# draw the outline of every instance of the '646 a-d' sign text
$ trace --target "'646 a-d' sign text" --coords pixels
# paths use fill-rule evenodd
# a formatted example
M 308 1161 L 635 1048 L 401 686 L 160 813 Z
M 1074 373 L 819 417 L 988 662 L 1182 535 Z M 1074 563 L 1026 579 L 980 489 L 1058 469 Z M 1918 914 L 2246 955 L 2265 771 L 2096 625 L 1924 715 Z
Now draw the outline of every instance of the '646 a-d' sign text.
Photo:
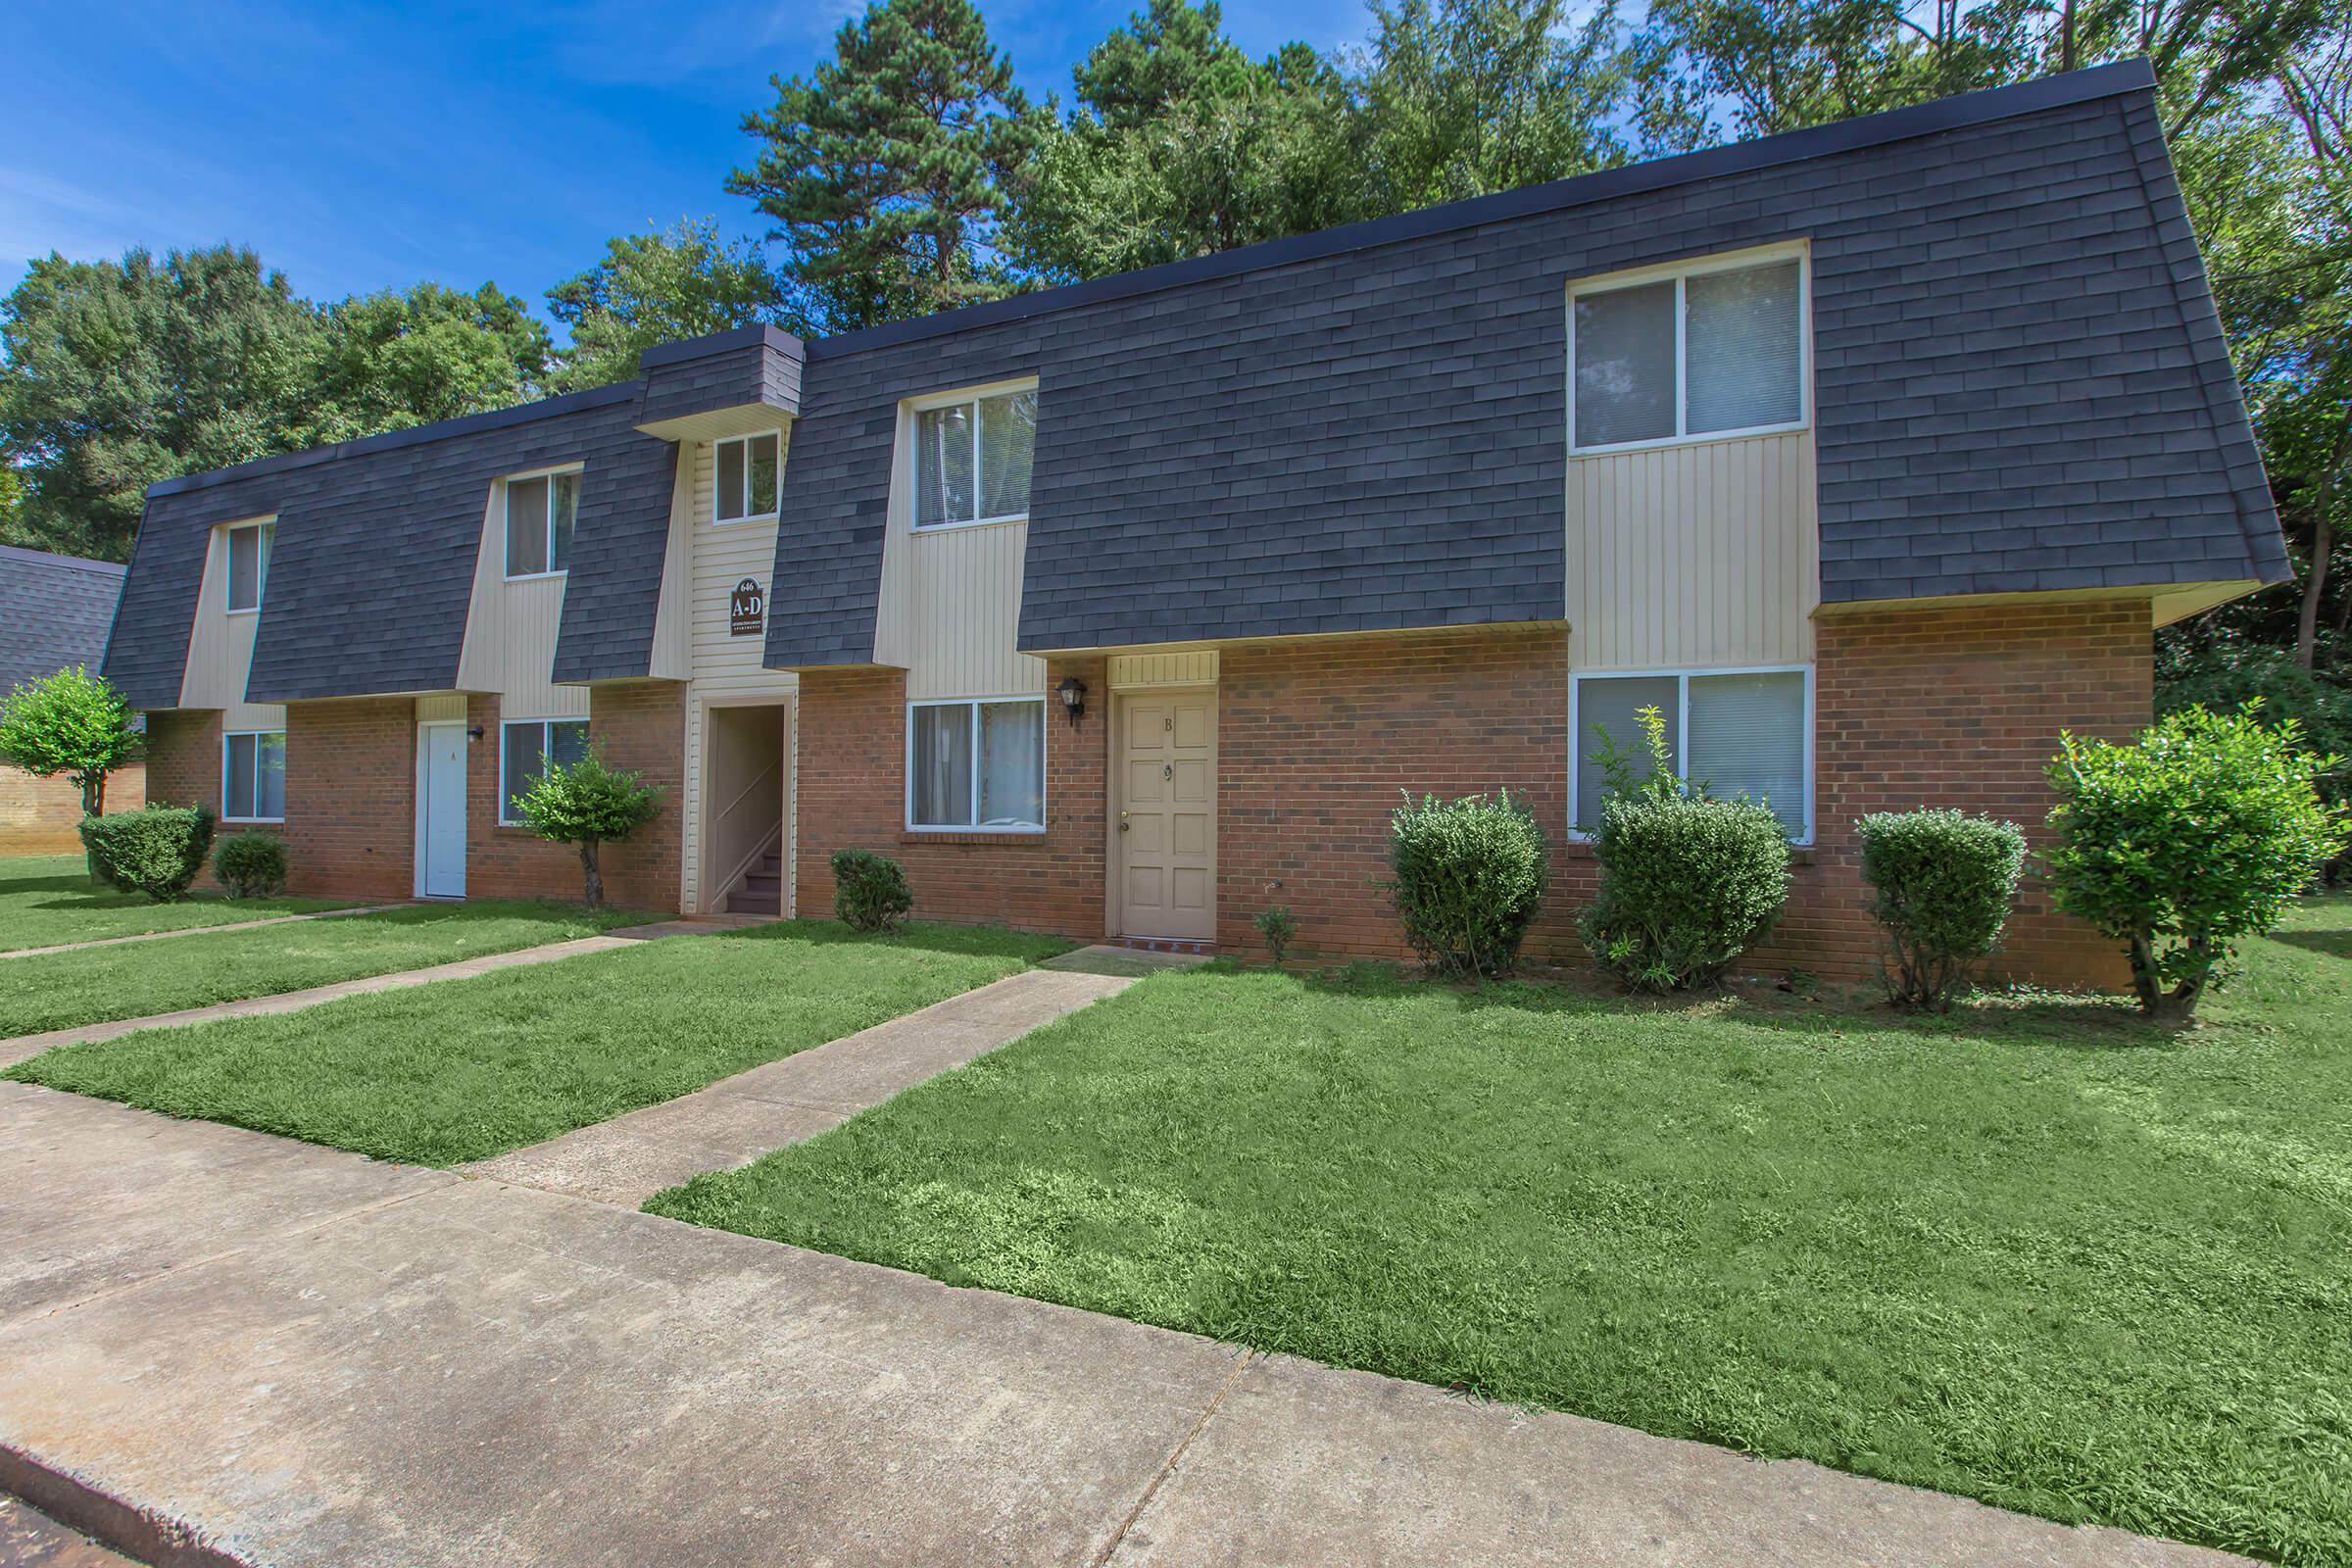
M 748 576 L 737 583 L 730 596 L 730 634 L 734 636 L 762 635 L 764 628 L 764 593 L 759 581 Z

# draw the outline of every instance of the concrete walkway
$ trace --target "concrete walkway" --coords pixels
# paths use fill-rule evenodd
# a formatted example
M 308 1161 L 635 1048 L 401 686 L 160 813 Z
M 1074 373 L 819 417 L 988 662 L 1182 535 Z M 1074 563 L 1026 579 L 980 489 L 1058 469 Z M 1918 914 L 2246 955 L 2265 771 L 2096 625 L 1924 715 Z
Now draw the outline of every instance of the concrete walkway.
M 860 1032 L 729 1077 L 700 1091 L 464 1168 L 469 1173 L 635 1208 L 654 1194 L 704 1172 L 740 1167 L 778 1148 L 815 1136 L 935 1075 L 950 1070 L 1069 1012 L 1126 989 L 1134 978 L 1031 969 Z
M 409 906 L 388 904 L 260 918 L 216 925 L 202 925 L 34 948 L 0 952 L 1 961 L 202 935 L 208 935 L 381 912 Z
M 2069 1529 L 1958 1499 L 1552 1415 L 1476 1404 L 1431 1389 L 1309 1364 L 516 1187 L 407 1167 L 18 1085 L 0 1084 L 0 1484 L 75 1528 L 112 1519 L 110 1542 L 139 1554 L 165 1536 L 270 1568 L 388 1568 L 392 1565 L 903 1564 L 1512 1563 L 1675 1565 L 2040 1564 L 2187 1568 L 2230 1559 L 2109 1531 Z
M 9 1066 L 60 1046 L 105 1041 L 149 1028 L 185 1026 L 229 1018 L 291 1013 L 345 998 L 480 975 L 508 968 L 544 963 L 677 935 L 706 934 L 766 922 L 759 917 L 715 917 L 665 921 L 426 967 L 369 976 L 291 992 L 223 1003 L 168 1013 L 93 1024 L 0 1040 L 0 1067 Z

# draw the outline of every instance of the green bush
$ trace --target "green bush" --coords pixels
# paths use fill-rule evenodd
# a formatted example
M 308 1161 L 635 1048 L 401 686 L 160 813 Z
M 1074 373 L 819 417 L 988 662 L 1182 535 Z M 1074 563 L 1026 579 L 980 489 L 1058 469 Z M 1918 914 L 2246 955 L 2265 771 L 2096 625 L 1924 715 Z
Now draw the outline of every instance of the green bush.
M 2066 734 L 2048 776 L 2061 801 L 2047 818 L 2058 842 L 2045 858 L 2058 906 L 2125 944 L 2141 1008 L 2151 1016 L 2187 1020 L 2207 988 L 2220 984 L 2239 940 L 2275 927 L 2284 905 L 2347 845 L 2345 808 L 2324 804 L 2315 784 L 2340 760 L 2304 752 L 2300 726 L 2290 718 L 2274 728 L 2262 722 L 2263 705 L 2256 701 L 2231 713 L 2193 708 L 2167 715 L 2127 746 Z
M 1609 786 L 1592 845 L 1601 875 L 1597 901 L 1580 916 L 1580 930 L 1598 963 L 1632 989 L 1664 992 L 1714 982 L 1751 945 L 1771 931 L 1786 902 L 1789 884 L 1788 840 L 1784 826 L 1767 806 L 1746 800 L 1718 800 L 1673 774 L 1660 711 L 1651 708 L 1640 710 L 1647 741 L 1643 754 L 1621 754 L 1601 731 L 1602 762 Z
M 267 898 L 283 892 L 287 877 L 287 858 L 284 843 L 277 835 L 257 829 L 233 834 L 221 843 L 214 860 L 215 875 L 233 899 Z
M 1885 971 L 1890 1002 L 1945 1011 L 1975 963 L 1997 949 L 2017 892 L 2025 854 L 2025 835 L 2017 824 L 1944 808 L 1866 815 L 1858 825 L 1863 845 L 1861 872 L 1874 891 L 1872 911 L 1887 932 L 1890 953 Z
M 1297 915 L 1285 906 L 1277 906 L 1264 910 L 1255 918 L 1254 925 L 1267 946 L 1271 961 L 1278 966 L 1284 962 L 1289 944 L 1296 939 L 1300 923 Z
M 1387 885 L 1409 943 L 1433 971 L 1457 977 L 1492 978 L 1510 973 L 1527 931 L 1541 906 L 1548 883 L 1549 865 L 1544 834 L 1528 807 L 1505 790 L 1493 798 L 1476 794 L 1446 803 L 1426 795 L 1417 806 L 1410 798 L 1392 816 L 1391 878 Z
M 2174 636 L 2160 637 L 2155 709 L 2158 718 L 2200 706 L 2214 712 L 2238 711 L 2249 702 L 2261 701 L 2264 722 L 2274 727 L 2291 718 L 2298 724 L 2305 749 L 2327 756 L 2352 757 L 2352 689 L 2301 666 L 2290 649 L 2228 641 L 2192 649 Z M 2352 764 L 2339 762 L 2314 779 L 2323 800 L 2331 806 L 2352 801 Z M 2338 855 L 2327 870 L 2330 881 L 2352 875 L 2352 856 Z
M 122 892 L 142 892 L 156 902 L 172 902 L 183 897 L 205 865 L 215 833 L 215 818 L 209 808 L 152 807 L 142 810 L 83 818 L 78 829 L 96 876 Z
M 603 842 L 624 840 L 659 812 L 662 789 L 642 785 L 639 771 L 609 769 L 594 745 L 576 761 L 567 765 L 549 758 L 538 779 L 523 793 L 514 797 L 514 805 L 531 830 L 546 841 L 577 845 L 583 870 L 585 903 L 593 909 L 605 903 L 600 851 Z
M 863 850 L 842 850 L 831 856 L 830 864 L 836 880 L 836 914 L 855 931 L 869 932 L 894 930 L 903 924 L 912 907 L 911 891 L 902 866 L 894 859 Z

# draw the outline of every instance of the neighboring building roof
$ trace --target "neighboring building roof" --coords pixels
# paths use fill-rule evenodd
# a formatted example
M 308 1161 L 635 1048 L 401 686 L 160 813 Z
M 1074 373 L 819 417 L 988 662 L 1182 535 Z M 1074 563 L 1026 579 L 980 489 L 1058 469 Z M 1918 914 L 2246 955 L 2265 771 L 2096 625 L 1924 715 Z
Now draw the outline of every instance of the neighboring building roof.
M 122 564 L 0 545 L 0 696 L 24 682 L 42 679 L 73 665 L 97 666 L 102 656 L 126 568 Z
M 769 663 L 789 667 L 870 662 L 897 403 L 910 395 L 1034 374 L 1041 394 L 1019 644 L 1029 652 L 1562 618 L 1565 612 L 1567 284 L 1582 277 L 1800 238 L 1810 244 L 1823 598 L 1837 602 L 2280 578 L 2288 572 L 2277 520 L 2153 111 L 2153 73 L 2132 62 L 1256 247 L 809 344 L 784 496 Z

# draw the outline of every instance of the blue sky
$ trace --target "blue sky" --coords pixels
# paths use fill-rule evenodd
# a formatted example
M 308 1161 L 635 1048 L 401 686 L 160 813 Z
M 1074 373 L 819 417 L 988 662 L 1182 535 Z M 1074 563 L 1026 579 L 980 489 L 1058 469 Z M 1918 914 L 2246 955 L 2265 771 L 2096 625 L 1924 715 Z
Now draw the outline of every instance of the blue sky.
M 570 4 L 294 5 L 257 0 L 144 6 L 34 0 L 11 26 L 10 92 L 0 95 L 0 292 L 16 285 L 27 258 L 56 250 L 77 260 L 232 240 L 253 246 L 304 295 L 320 300 L 426 279 L 469 287 L 490 279 L 540 308 L 548 286 L 593 264 L 610 236 L 707 213 L 744 234 L 764 231 L 760 215 L 720 183 L 750 153 L 740 116 L 773 101 L 767 76 L 808 71 L 858 0 L 781 4 L 716 0 L 676 8 L 618 0 L 573 0 Z M 1067 92 L 1071 63 L 1122 21 L 1138 0 L 981 0 L 993 32 L 1034 96 Z M 1227 30 L 1255 54 L 1296 36 L 1327 48 L 1366 33 L 1361 0 L 1295 0 L 1279 9 L 1230 6 Z

